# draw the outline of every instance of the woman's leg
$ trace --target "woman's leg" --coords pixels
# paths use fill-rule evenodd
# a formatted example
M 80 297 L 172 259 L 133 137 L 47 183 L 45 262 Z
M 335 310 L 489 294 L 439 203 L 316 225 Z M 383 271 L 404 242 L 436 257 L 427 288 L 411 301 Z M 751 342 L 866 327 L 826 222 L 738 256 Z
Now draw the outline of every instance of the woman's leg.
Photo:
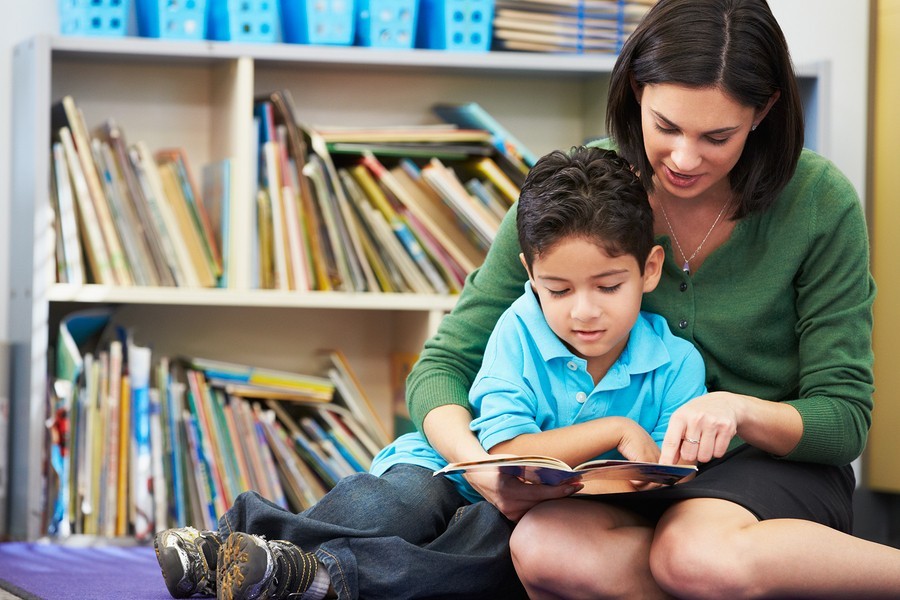
M 644 519 L 626 510 L 591 500 L 565 499 L 540 504 L 527 513 L 515 527 L 510 543 L 514 566 L 531 599 L 667 598 L 650 575 L 649 558 L 653 529 Z
M 739 505 L 719 499 L 696 499 L 685 501 L 670 508 L 660 521 L 650 555 L 650 564 L 655 580 L 673 595 L 694 598 L 758 598 L 781 597 L 826 599 L 831 598 L 897 598 L 900 593 L 900 550 L 864 540 L 814 522 L 797 519 L 772 519 L 761 521 Z

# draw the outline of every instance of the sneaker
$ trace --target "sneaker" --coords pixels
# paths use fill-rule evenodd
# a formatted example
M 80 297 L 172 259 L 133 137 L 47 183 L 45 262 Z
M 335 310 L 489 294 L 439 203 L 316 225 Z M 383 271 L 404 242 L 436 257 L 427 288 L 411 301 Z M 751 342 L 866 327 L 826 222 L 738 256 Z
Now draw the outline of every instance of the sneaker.
M 155 536 L 154 546 L 159 564 L 167 587 L 173 598 L 184 598 L 194 595 L 214 596 L 216 592 L 216 564 L 220 543 L 215 532 L 198 530 L 191 527 L 163 530 Z
M 267 541 L 264 537 L 238 532 L 229 535 L 221 546 L 218 561 L 218 600 L 276 600 L 294 598 L 301 600 L 314 581 L 319 563 L 312 553 L 303 551 L 292 543 L 281 540 Z

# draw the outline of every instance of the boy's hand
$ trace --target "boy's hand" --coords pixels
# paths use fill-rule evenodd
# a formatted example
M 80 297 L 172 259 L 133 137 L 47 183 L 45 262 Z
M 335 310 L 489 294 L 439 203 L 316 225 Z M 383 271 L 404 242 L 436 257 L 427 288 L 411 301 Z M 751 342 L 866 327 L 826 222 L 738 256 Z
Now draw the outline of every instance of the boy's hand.
M 509 520 L 516 522 L 529 510 L 538 503 L 548 500 L 566 497 L 581 489 L 584 484 L 577 483 L 555 486 L 529 484 L 516 477 L 495 472 L 481 471 L 474 471 L 464 475 L 467 480 L 487 501 L 495 506 Z
M 634 421 L 629 419 L 622 419 L 623 423 L 622 433 L 618 444 L 617 449 L 625 459 L 634 461 L 657 462 L 660 456 L 660 449 L 647 431 Z

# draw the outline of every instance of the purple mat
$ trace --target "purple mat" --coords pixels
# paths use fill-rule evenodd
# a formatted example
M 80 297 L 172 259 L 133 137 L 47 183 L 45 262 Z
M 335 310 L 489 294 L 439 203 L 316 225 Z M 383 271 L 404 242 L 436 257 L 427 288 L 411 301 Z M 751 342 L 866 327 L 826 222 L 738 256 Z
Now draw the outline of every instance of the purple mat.
M 0 588 L 27 600 L 169 600 L 171 597 L 165 587 L 152 547 L 73 547 L 42 543 L 15 543 L 0 543 Z

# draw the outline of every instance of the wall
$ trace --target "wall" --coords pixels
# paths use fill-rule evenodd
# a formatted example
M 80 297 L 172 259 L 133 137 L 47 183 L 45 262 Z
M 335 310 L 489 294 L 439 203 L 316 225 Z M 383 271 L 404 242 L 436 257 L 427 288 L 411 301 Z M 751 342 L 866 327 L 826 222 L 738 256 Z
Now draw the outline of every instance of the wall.
M 773 11 L 781 24 L 791 47 L 795 64 L 802 67 L 819 63 L 828 64 L 830 71 L 830 92 L 824 95 L 830 99 L 830 107 L 826 107 L 826 126 L 821 147 L 853 181 L 861 195 L 865 196 L 867 76 L 869 11 L 867 2 L 848 3 L 844 0 L 770 0 Z M 9 166 L 13 150 L 8 133 L 11 129 L 11 64 L 13 47 L 17 42 L 40 33 L 54 33 L 57 29 L 56 0 L 19 0 L 14 10 L 6 10 L 0 22 L 0 240 L 9 240 Z M 0 290 L 8 290 L 8 262 L 10 249 L 0 244 Z M 8 292 L 0 295 L 0 341 L 7 338 L 7 322 Z M 4 4 L 11 5 L 13 0 L 3 0 Z M 848 12 L 847 7 L 852 5 L 856 9 Z

